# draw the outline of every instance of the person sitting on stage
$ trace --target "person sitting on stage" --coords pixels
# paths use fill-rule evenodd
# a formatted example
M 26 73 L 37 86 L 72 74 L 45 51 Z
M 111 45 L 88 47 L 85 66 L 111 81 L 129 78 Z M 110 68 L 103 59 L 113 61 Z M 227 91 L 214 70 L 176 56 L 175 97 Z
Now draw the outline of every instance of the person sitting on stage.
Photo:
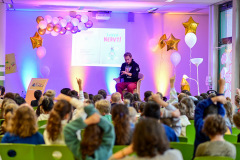
M 128 91 L 129 92 L 133 93 L 133 92 L 135 88 L 136 90 L 138 78 L 138 74 L 140 71 L 139 65 L 132 59 L 132 54 L 128 52 L 127 51 L 124 55 L 125 61 L 126 62 L 122 64 L 120 72 L 120 78 L 121 78 L 120 82 L 116 84 L 116 91 L 120 93 L 122 98 L 123 98 L 122 90 L 123 91 L 126 87 Z M 124 79 L 124 81 L 121 80 Z

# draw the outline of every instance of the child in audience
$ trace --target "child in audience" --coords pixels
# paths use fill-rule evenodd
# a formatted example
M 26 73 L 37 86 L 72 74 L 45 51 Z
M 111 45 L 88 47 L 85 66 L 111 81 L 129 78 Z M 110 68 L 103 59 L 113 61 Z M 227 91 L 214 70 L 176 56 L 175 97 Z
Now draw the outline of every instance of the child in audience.
M 142 102 L 140 99 L 140 97 L 138 93 L 134 93 L 133 96 L 133 106 L 136 110 L 138 113 L 139 107 Z
M 19 105 L 21 105 L 27 102 L 25 100 L 23 97 L 19 96 L 18 96 L 14 98 L 14 101 Z
M 139 107 L 138 113 L 139 113 L 138 117 L 139 117 L 140 120 L 143 116 L 144 118 L 144 107 L 145 109 L 146 102 L 142 102 Z
M 121 98 L 121 94 L 118 92 L 116 92 L 112 94 L 111 97 L 111 101 L 110 99 L 111 105 L 111 110 L 113 106 L 122 102 Z
M 204 100 L 199 103 L 198 104 L 195 110 L 195 115 L 194 120 L 196 133 L 194 145 L 194 155 L 195 157 L 195 152 L 198 145 L 205 142 L 210 140 L 208 136 L 205 135 L 202 131 L 204 120 L 208 115 L 213 114 L 218 114 L 222 116 L 223 118 L 225 115 L 225 110 L 223 104 L 227 103 L 226 102 L 226 100 L 224 96 L 223 97 L 224 91 L 225 80 L 221 78 L 220 80 L 219 78 L 219 92 L 218 96 Z
M 144 92 L 144 101 L 147 102 L 148 102 L 148 98 L 153 94 L 152 91 L 148 91 Z
M 34 92 L 34 96 L 36 100 L 32 100 L 31 103 L 32 108 L 33 107 L 37 107 L 39 105 L 39 101 L 42 95 L 42 91 L 41 90 L 37 90 Z
M 202 143 L 197 147 L 196 154 L 195 156 L 197 157 L 204 156 L 213 156 L 230 157 L 234 159 L 236 158 L 236 147 L 232 144 L 224 140 L 224 135 L 227 130 L 227 127 L 225 121 L 223 117 L 219 115 L 209 115 L 205 120 L 203 128 L 203 132 L 210 138 L 210 141 Z
M 103 97 L 103 99 L 106 99 L 107 97 L 107 93 L 104 89 L 100 89 L 98 92 L 99 95 L 100 93 Z
M 63 132 L 63 128 L 66 126 L 69 116 L 71 112 L 72 108 L 70 103 L 64 100 L 58 100 L 54 105 L 49 117 L 47 125 L 43 135 L 44 137 L 45 142 L 47 145 L 56 144 L 65 144 Z
M 130 106 L 133 106 L 133 99 L 134 97 L 132 93 L 128 92 L 126 92 L 123 96 L 123 100 L 129 100 L 130 104 Z
M 235 98 L 235 107 L 236 105 L 235 113 L 240 112 L 240 95 L 236 95 Z
M 100 94 L 96 94 L 98 95 L 93 96 L 93 102 L 94 104 L 98 101 L 102 99 L 104 99 L 102 95 Z
M 114 125 L 116 136 L 115 145 L 129 145 L 131 142 L 132 135 L 132 131 L 130 125 L 129 115 L 129 111 L 127 106 L 123 104 L 116 104 L 112 109 L 112 117 Z
M 36 116 L 32 107 L 25 103 L 26 104 L 21 105 L 16 111 L 16 112 L 10 120 L 10 121 L 7 127 L 7 132 L 2 139 L 2 143 L 18 143 L 37 144 L 44 144 L 44 141 L 42 136 L 37 130 Z
M 226 113 L 225 117 L 224 117 L 227 127 L 227 129 L 230 135 L 232 132 L 232 128 L 231 130 L 233 122 L 232 120 L 233 116 L 232 109 L 232 103 L 229 101 L 227 101 L 224 105 L 224 106 Z
M 88 105 L 90 106 L 84 107 L 85 112 L 87 113 L 88 117 L 86 120 L 79 118 L 73 121 L 66 125 L 65 129 L 64 127 L 64 132 L 65 142 L 69 149 L 72 151 L 75 158 L 80 160 L 81 159 L 104 160 L 109 158 L 112 154 L 112 149 L 114 144 L 114 140 L 115 138 L 113 125 L 110 123 L 105 119 L 99 115 L 93 105 Z M 75 133 L 82 129 L 84 129 L 83 139 L 79 141 L 77 134 Z
M 111 107 L 111 105 L 109 101 L 104 99 L 100 100 L 95 103 L 96 110 L 97 109 L 103 117 L 104 118 L 111 123 L 112 123 L 112 117 L 110 113 Z
M 175 149 L 170 149 L 169 143 L 166 136 L 164 129 L 164 127 L 156 120 L 152 118 L 147 118 L 140 120 L 136 125 L 136 127 L 134 131 L 132 144 L 129 146 L 114 154 L 110 159 L 111 160 L 119 159 L 130 160 L 146 159 L 151 160 L 183 160 L 181 152 Z M 137 156 L 127 156 L 133 153 L 134 152 L 135 152 Z
M 16 104 L 16 102 L 12 99 L 6 98 L 4 99 L 3 100 L 3 101 L 1 105 L 0 119 L 4 119 L 5 108 L 11 103 Z
M 137 113 L 135 109 L 136 108 L 130 107 L 128 107 L 129 113 L 130 126 L 131 130 L 134 130 L 135 125 L 137 121 Z
M 52 99 L 46 96 L 44 96 L 44 97 L 41 104 L 40 103 L 40 108 L 42 111 L 42 112 L 38 118 L 38 121 L 43 120 L 48 120 L 50 111 L 52 110 L 54 104 Z
M 234 114 L 233 117 L 233 121 L 235 125 L 239 130 L 240 128 L 240 112 L 238 112 Z M 239 144 L 240 140 L 240 134 L 238 134 L 238 138 L 237 141 Z
M 50 99 L 54 100 L 56 93 L 54 90 L 47 90 L 45 94 L 45 96 L 49 97 Z

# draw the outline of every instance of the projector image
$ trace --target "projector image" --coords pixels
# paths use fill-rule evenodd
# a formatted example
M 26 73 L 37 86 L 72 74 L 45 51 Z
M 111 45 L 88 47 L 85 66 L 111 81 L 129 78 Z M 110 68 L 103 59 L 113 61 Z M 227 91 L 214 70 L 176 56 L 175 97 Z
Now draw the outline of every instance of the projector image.
M 111 17 L 111 11 L 93 11 L 92 13 L 92 17 L 97 19 L 98 20 L 109 20 Z

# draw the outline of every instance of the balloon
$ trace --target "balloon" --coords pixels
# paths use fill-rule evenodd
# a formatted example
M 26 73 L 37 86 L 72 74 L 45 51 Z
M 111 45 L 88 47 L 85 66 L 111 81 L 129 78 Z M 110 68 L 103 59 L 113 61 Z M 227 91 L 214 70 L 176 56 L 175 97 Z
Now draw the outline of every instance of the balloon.
M 60 15 L 59 18 L 58 16 L 59 21 L 63 19 Z
M 45 35 L 46 34 L 50 34 L 51 32 L 47 30 L 46 31 Z
M 178 52 L 174 52 L 174 54 L 173 52 L 170 58 L 172 63 L 175 67 L 179 64 L 179 63 L 181 60 L 181 56 Z
M 160 49 L 164 48 L 166 44 L 165 40 L 167 39 L 166 34 L 162 35 L 162 36 L 159 41 L 158 43 L 160 48 Z
M 36 21 L 39 25 L 40 21 L 44 21 L 44 18 L 42 16 L 38 16 L 36 19 Z
M 46 14 L 45 19 L 47 22 L 47 23 L 51 23 L 52 19 L 53 18 L 49 15 L 47 15 Z
M 86 23 L 88 20 L 88 16 L 86 15 L 82 15 L 81 18 L 81 22 Z
M 78 25 L 79 30 L 83 30 L 81 29 L 85 28 L 85 24 L 82 22 L 81 21 Z
M 46 33 L 46 29 L 42 29 L 40 28 L 39 27 L 38 32 L 40 35 L 44 35 Z
M 61 19 L 63 20 L 59 20 L 61 21 L 59 22 L 62 27 L 66 27 L 67 23 L 67 20 L 65 19 Z
M 185 35 L 188 33 L 192 33 L 196 34 L 196 30 L 199 23 L 196 23 L 193 19 L 191 16 L 187 22 L 183 23 L 183 25 L 185 28 Z
M 166 42 L 167 46 L 167 51 L 171 50 L 175 50 L 178 51 L 178 44 L 180 40 L 181 39 L 177 39 L 171 34 L 169 38 L 168 38 Z
M 47 25 L 47 22 L 45 21 L 40 21 L 39 23 L 39 27 L 42 29 L 46 29 Z
M 52 31 L 54 26 L 52 23 L 51 23 L 47 24 L 46 30 L 47 29 L 48 31 Z
M 60 31 L 62 27 L 58 24 L 56 24 L 53 29 L 55 32 L 59 32 Z
M 54 29 L 51 33 L 52 36 L 56 36 L 60 33 L 54 31 Z
M 88 20 L 85 24 L 86 28 L 91 28 L 93 26 L 93 22 L 90 20 Z
M 77 33 L 78 31 L 78 27 L 76 26 L 74 26 L 71 31 L 73 34 Z
M 46 55 L 46 51 L 45 47 L 41 46 L 42 47 L 37 48 L 37 55 L 39 59 L 41 59 Z
M 55 24 L 56 25 L 59 21 L 60 20 L 56 17 L 55 16 L 52 20 L 53 24 Z
M 73 25 L 73 26 L 77 26 L 79 22 L 80 21 L 76 18 L 73 18 L 71 21 Z
M 67 31 L 66 28 L 63 27 L 60 31 L 59 34 L 64 35 L 66 32 Z
M 38 23 L 37 28 L 38 30 L 40 28 Z
M 64 20 L 65 18 L 67 22 L 70 22 L 71 20 L 71 18 L 69 15 L 65 16 Z
M 69 13 L 70 17 L 75 18 L 76 16 L 76 11 L 70 11 Z
M 40 71 L 43 78 L 45 78 L 49 76 L 50 72 L 50 68 L 48 66 L 44 66 L 42 67 L 41 67 Z
M 187 33 L 185 37 L 185 41 L 189 48 L 191 48 L 196 44 L 197 40 L 197 38 L 195 34 L 193 33 Z
M 70 22 L 66 25 L 66 29 L 69 31 L 71 31 L 73 27 L 72 23 Z
M 67 35 L 71 34 L 71 31 L 67 31 L 66 34 Z
M 39 34 L 37 31 L 33 37 L 30 37 L 33 49 L 36 48 L 43 46 L 42 45 L 43 40 Z
M 78 22 L 81 22 L 81 15 L 76 15 L 75 18 L 76 18 L 80 21 Z

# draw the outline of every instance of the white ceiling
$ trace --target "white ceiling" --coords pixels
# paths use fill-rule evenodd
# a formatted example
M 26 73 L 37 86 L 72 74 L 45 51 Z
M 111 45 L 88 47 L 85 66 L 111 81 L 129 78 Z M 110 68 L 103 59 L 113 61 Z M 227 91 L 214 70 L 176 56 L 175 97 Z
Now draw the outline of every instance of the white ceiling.
M 153 8 L 159 8 L 156 12 L 165 13 L 173 12 L 174 13 L 195 13 L 204 14 L 208 13 L 208 6 L 214 4 L 230 0 L 175 0 L 172 2 L 166 2 L 166 0 L 1 0 L 5 3 L 13 4 L 14 10 L 35 11 L 77 11 L 81 12 L 96 11 L 102 11 L 125 12 L 146 13 L 148 9 Z

